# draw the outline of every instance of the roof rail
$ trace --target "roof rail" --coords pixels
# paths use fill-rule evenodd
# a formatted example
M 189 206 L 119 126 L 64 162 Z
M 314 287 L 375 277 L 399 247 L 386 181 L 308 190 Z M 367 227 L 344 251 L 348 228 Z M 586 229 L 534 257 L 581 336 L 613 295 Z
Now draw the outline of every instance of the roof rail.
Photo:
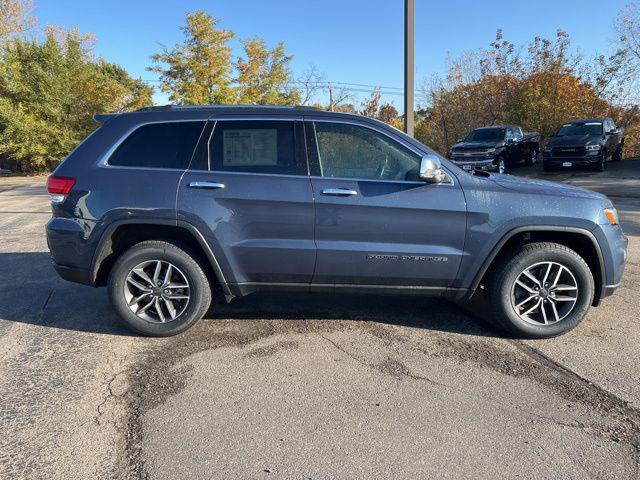
M 152 111 L 183 110 L 214 109 L 232 108 L 261 109 L 261 108 L 268 109 L 285 109 L 308 110 L 312 110 L 314 111 L 321 110 L 317 107 L 313 106 L 295 105 L 296 106 L 266 105 L 240 104 L 203 104 L 201 105 L 168 105 L 145 107 L 136 110 L 137 112 Z

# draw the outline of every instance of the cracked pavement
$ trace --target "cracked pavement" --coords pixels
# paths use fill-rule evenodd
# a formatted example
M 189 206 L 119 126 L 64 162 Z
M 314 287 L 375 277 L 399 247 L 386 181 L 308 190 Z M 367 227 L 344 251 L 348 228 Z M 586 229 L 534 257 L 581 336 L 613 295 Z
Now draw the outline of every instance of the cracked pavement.
M 608 165 L 603 178 L 584 172 L 544 175 L 526 167 L 513 173 L 566 181 L 607 193 L 620 209 L 625 231 L 630 233 L 630 257 L 621 288 L 571 333 L 551 340 L 525 342 L 502 337 L 482 320 L 481 306 L 461 307 L 435 299 L 408 297 L 381 297 L 286 294 L 260 294 L 212 309 L 206 320 L 181 336 L 168 339 L 140 338 L 121 327 L 103 291 L 58 280 L 50 264 L 43 227 L 50 214 L 43 178 L 0 178 L 0 429 L 0 478 L 315 478 L 495 478 L 497 472 L 506 478 L 639 478 L 640 418 L 640 319 L 640 298 L 640 160 Z

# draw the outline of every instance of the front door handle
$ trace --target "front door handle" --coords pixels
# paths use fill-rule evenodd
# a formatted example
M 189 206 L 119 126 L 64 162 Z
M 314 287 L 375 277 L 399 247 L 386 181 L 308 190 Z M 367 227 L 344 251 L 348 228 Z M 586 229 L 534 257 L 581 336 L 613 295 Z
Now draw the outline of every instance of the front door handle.
M 344 188 L 327 188 L 329 189 L 324 189 L 320 192 L 325 195 L 342 196 L 353 196 L 357 195 L 357 191 Z
M 188 184 L 189 188 L 206 189 L 220 189 L 225 187 L 225 185 L 221 183 L 216 182 L 202 181 L 193 181 Z

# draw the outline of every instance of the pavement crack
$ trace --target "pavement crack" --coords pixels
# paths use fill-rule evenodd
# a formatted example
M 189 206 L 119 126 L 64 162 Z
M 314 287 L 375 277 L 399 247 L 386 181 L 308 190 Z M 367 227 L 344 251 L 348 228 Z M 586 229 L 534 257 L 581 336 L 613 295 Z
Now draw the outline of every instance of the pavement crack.
M 55 291 L 55 287 L 52 287 L 41 308 L 38 315 L 40 319 L 41 318 L 42 318 L 47 307 Z
M 335 348 L 348 356 L 359 364 L 368 368 L 376 370 L 379 372 L 393 376 L 397 378 L 404 377 L 416 380 L 426 381 L 428 383 L 442 387 L 449 387 L 424 376 L 418 375 L 412 372 L 401 362 L 390 357 L 389 357 L 380 363 L 372 363 L 366 362 L 360 359 L 331 339 L 321 334 L 317 334 L 322 338 L 331 344 Z
M 609 417 L 617 421 L 618 425 L 612 426 L 603 425 L 595 428 L 613 441 L 625 441 L 634 447 L 635 451 L 640 454 L 640 411 L 632 406 L 626 401 L 578 374 L 564 365 L 560 364 L 533 347 L 517 340 L 510 340 L 510 343 L 532 360 L 544 367 L 556 373 L 559 378 L 555 381 L 550 378 L 548 384 L 565 397 L 569 397 L 605 414 Z M 592 428 L 590 426 L 580 425 L 584 429 Z

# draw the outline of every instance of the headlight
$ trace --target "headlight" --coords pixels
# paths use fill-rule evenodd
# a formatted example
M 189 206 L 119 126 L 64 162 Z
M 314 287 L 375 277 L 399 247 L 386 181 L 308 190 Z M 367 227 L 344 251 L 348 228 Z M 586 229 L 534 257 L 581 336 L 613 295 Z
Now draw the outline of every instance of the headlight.
M 601 149 L 600 145 L 596 144 L 592 144 L 590 145 L 586 145 L 586 151 L 589 152 L 597 152 Z
M 617 225 L 619 224 L 619 220 L 618 213 L 616 209 L 612 207 L 613 208 L 608 208 L 603 210 L 605 216 L 611 225 Z
M 497 148 L 492 148 L 488 149 L 485 153 L 487 155 L 491 155 L 495 153 L 496 149 Z
M 545 152 L 550 152 L 552 151 L 552 147 L 548 146 L 545 146 L 543 150 Z

